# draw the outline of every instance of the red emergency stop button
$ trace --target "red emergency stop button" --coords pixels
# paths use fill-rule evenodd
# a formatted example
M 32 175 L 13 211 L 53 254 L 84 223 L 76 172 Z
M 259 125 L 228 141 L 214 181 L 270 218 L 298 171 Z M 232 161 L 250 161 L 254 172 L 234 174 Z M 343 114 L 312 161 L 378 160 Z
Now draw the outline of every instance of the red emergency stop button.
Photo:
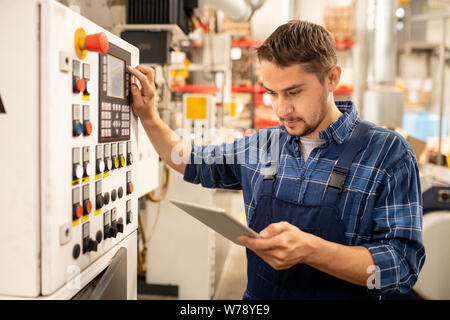
M 109 42 L 105 33 L 103 32 L 98 33 L 90 35 L 86 35 L 86 33 L 83 28 L 76 29 L 74 41 L 76 51 L 79 58 L 83 60 L 86 56 L 88 51 L 95 52 L 99 52 L 104 54 L 108 52 L 109 48 Z
M 109 48 L 109 43 L 106 34 L 102 32 L 95 34 L 86 36 L 85 39 L 85 48 L 89 51 L 95 52 L 99 52 L 105 54 L 108 52 Z

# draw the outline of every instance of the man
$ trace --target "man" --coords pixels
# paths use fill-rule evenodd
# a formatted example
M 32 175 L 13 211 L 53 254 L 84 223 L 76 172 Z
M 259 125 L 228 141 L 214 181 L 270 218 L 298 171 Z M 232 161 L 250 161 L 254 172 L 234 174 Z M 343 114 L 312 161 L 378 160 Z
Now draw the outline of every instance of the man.
M 261 234 L 259 239 L 242 236 L 238 239 L 247 247 L 248 269 L 248 285 L 243 299 L 363 299 L 382 296 L 394 292 L 404 293 L 409 291 L 416 282 L 425 257 L 421 234 L 422 222 L 421 192 L 417 162 L 412 150 L 400 135 L 359 119 L 356 108 L 351 101 L 335 102 L 333 92 L 339 84 L 341 68 L 337 63 L 333 37 L 321 26 L 303 21 L 294 20 L 277 28 L 257 50 L 264 86 L 272 98 L 273 110 L 279 118 L 281 125 L 218 147 L 192 145 L 176 136 L 159 118 L 154 107 L 153 71 L 141 65 L 129 71 L 141 81 L 142 89 L 132 88 L 133 110 L 140 119 L 153 145 L 164 161 L 183 174 L 185 180 L 209 188 L 243 189 L 248 225 Z

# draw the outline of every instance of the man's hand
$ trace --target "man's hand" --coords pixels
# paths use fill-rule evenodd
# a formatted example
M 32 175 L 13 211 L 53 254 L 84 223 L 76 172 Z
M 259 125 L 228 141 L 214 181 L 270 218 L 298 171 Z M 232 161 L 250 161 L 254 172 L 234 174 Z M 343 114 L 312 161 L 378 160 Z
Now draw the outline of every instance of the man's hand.
M 302 231 L 295 226 L 286 222 L 279 222 L 270 225 L 260 232 L 261 239 L 257 239 L 242 235 L 238 239 L 243 245 L 253 251 L 267 263 L 276 270 L 280 270 L 287 269 L 299 263 L 306 263 L 309 256 L 314 250 L 314 242 L 318 237 Z
M 139 90 L 138 86 L 134 84 L 131 85 L 132 105 L 133 111 L 135 115 L 139 117 L 141 121 L 148 120 L 153 120 L 157 115 L 155 108 L 154 98 L 155 94 L 154 75 L 154 69 L 141 65 L 140 65 L 135 68 L 128 66 L 128 71 L 133 75 L 140 81 L 141 85 L 141 90 Z

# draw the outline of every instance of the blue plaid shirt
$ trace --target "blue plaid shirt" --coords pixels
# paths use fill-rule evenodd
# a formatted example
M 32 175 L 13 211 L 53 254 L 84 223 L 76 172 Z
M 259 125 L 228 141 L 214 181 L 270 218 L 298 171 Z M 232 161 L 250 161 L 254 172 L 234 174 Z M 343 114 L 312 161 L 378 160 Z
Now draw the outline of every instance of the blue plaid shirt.
M 345 229 L 346 244 L 352 246 L 364 246 L 369 250 L 375 263 L 381 294 L 393 291 L 406 292 L 416 283 L 419 272 L 425 262 L 425 252 L 422 240 L 422 198 L 417 161 L 411 148 L 404 138 L 392 131 L 376 126 L 370 130 L 365 143 L 354 158 L 345 183 L 345 192 L 339 196 L 336 205 Z M 247 222 L 249 223 L 256 206 L 262 181 L 265 162 L 265 150 L 269 150 L 274 131 L 278 131 L 280 137 L 288 134 L 282 126 L 262 130 L 258 133 L 238 139 L 232 143 L 215 146 L 193 146 L 190 162 L 186 168 L 183 180 L 209 188 L 242 189 L 244 198 Z M 324 144 L 312 150 L 306 162 L 302 158 L 298 137 L 290 136 L 286 139 L 280 139 L 279 165 L 274 191 L 277 198 L 306 205 L 318 205 L 331 171 L 339 156 L 336 147 L 347 141 L 355 125 L 359 121 L 356 106 L 350 101 L 336 103 L 343 115 L 326 129 L 319 132 L 319 137 L 325 140 Z

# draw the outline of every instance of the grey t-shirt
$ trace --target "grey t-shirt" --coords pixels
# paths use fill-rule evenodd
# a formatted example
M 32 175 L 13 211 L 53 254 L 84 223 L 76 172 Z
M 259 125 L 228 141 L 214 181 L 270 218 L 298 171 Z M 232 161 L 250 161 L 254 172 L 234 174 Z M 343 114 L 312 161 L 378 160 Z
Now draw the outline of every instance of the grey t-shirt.
M 303 158 L 305 162 L 306 162 L 312 150 L 317 147 L 325 143 L 325 140 L 321 139 L 317 139 L 302 137 L 300 137 L 300 146 Z

